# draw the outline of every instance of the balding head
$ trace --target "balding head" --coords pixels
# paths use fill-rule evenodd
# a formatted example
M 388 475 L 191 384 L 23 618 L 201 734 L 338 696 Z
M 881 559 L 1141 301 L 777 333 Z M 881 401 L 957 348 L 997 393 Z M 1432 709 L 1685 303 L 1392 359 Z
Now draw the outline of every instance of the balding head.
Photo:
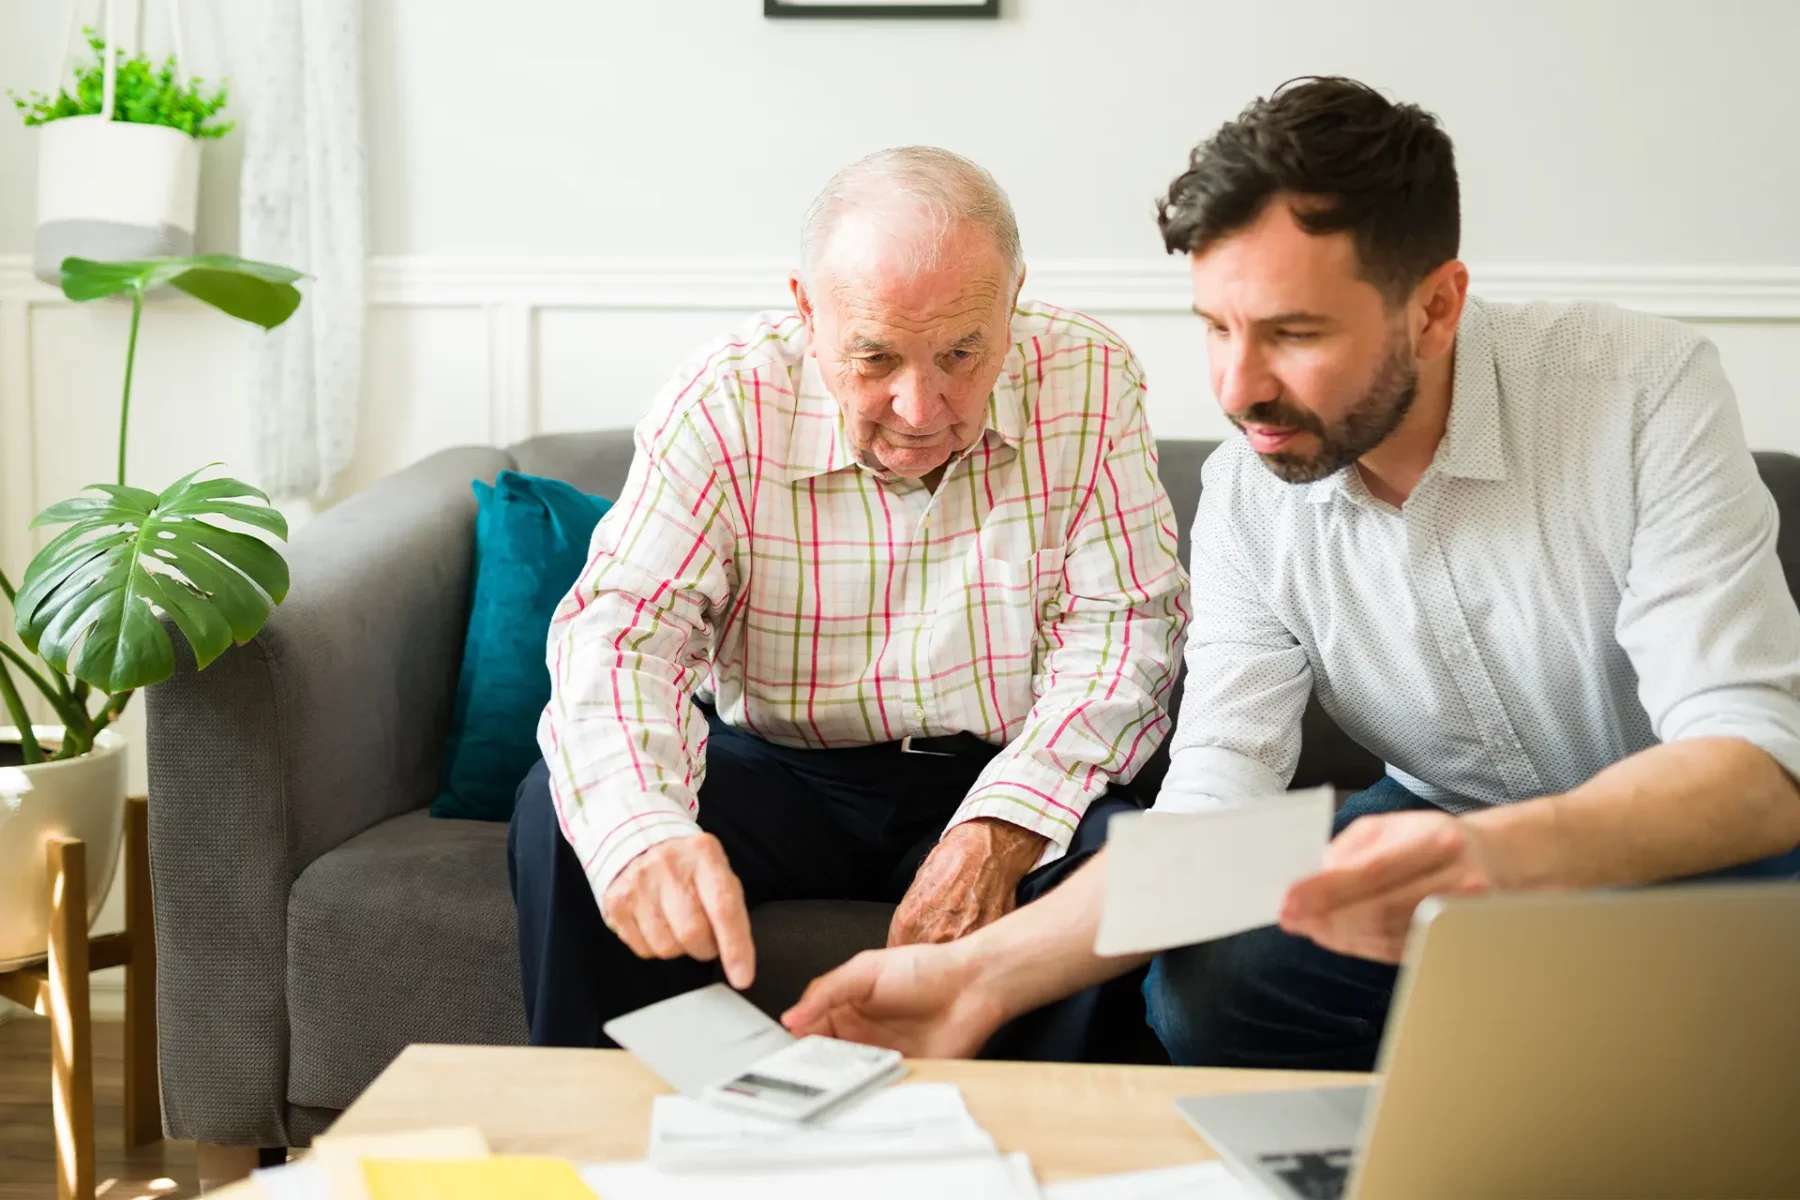
M 850 442 L 865 465 L 935 486 L 952 458 L 982 437 L 989 397 L 1011 343 L 1010 318 L 1025 276 L 1016 225 L 1006 196 L 985 170 L 945 150 L 910 147 L 879 152 L 839 172 L 813 204 L 804 224 L 801 268 L 789 280 L 821 377 L 843 411 Z
M 970 242 L 972 234 L 989 243 L 1005 265 L 1009 284 L 1016 284 L 1025 269 L 1015 216 L 1007 196 L 987 170 L 961 156 L 937 147 L 913 146 L 880 150 L 840 170 L 813 201 L 802 226 L 801 269 L 808 281 L 819 279 L 822 269 L 845 258 L 852 267 L 875 253 L 923 272 L 939 266 L 947 253 Z

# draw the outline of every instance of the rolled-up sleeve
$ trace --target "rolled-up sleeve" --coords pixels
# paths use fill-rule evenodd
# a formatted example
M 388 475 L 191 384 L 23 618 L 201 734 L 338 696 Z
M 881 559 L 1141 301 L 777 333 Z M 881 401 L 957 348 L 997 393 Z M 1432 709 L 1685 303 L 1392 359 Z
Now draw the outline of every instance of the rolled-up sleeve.
M 1073 519 L 1065 547 L 1058 613 L 1040 629 L 1043 656 L 1034 681 L 1036 697 L 1019 734 L 987 765 L 949 824 L 990 816 L 1043 834 L 1049 841 L 1040 863 L 1062 856 L 1090 802 L 1114 780 L 1128 781 L 1164 740 L 1169 722 L 1166 707 L 1186 623 L 1186 578 L 1180 562 L 1173 510 L 1159 479 L 1153 438 L 1142 408 L 1143 386 L 1134 361 L 1127 359 L 1121 370 L 1118 414 L 1086 477 L 1077 482 L 1087 496 Z
M 1744 739 L 1767 752 L 1791 774 L 1800 778 L 1800 617 L 1776 554 L 1777 510 L 1746 447 L 1732 390 L 1711 343 L 1697 336 L 1664 385 L 1649 391 L 1633 452 L 1637 520 L 1615 633 L 1637 672 L 1639 697 L 1661 741 L 1720 736 Z
M 553 617 L 547 648 L 553 693 L 538 730 L 563 833 L 580 858 L 597 900 L 626 863 L 660 841 L 696 834 L 697 793 L 705 774 L 706 723 L 690 701 L 706 674 L 712 626 L 729 605 L 733 513 L 705 440 L 691 419 L 659 403 L 638 430 L 636 453 L 623 495 L 595 530 L 588 565 Z
M 1297 768 L 1301 744 L 1301 720 L 1313 681 L 1306 651 L 1258 591 L 1243 564 L 1230 507 L 1238 491 L 1223 476 L 1231 465 L 1226 455 L 1214 453 L 1204 468 L 1202 494 L 1191 537 L 1192 622 L 1187 643 L 1184 694 L 1171 746 L 1170 767 L 1154 807 L 1160 811 L 1199 811 L 1283 791 Z

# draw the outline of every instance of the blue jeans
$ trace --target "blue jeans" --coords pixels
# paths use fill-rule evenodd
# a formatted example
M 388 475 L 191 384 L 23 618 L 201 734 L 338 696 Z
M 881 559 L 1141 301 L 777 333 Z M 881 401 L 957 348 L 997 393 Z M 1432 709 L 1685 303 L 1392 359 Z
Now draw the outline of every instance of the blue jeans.
M 1149 1022 L 1176 1065 L 1372 1071 L 1398 971 L 1386 964 L 1337 954 L 1272 926 L 1165 953 L 1154 960 L 1144 986 Z M 1336 816 L 1334 835 L 1362 816 L 1432 807 L 1394 780 L 1385 777 L 1374 786 L 1350 797 Z M 1738 866 L 1703 877 L 1707 879 L 1800 879 L 1800 846 L 1787 854 Z

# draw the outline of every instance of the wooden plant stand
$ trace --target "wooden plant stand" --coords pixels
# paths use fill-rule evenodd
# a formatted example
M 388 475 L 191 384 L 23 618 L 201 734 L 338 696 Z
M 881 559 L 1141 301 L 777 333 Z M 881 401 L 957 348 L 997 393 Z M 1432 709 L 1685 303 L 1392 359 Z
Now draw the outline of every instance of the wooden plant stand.
M 162 1139 L 162 1128 L 156 1042 L 155 949 L 151 903 L 146 798 L 133 796 L 126 801 L 125 842 L 126 930 L 90 938 L 88 929 L 86 844 L 78 839 L 54 839 L 47 848 L 51 916 L 47 960 L 0 974 L 0 993 L 50 1018 L 58 1200 L 94 1200 L 96 1183 L 90 972 L 118 966 L 126 967 L 124 1095 L 125 1143 L 132 1148 Z

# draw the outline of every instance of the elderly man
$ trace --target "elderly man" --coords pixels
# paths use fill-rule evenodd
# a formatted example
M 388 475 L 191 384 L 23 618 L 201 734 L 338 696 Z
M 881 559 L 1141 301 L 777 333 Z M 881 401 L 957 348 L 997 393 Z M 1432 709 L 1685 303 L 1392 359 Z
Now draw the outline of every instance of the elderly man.
M 1158 480 L 1140 370 L 1127 346 L 1081 314 L 1018 301 L 1025 270 L 1010 204 L 986 171 L 944 150 L 909 148 L 876 153 L 834 177 L 807 215 L 792 314 L 762 316 L 705 349 L 651 405 L 625 492 L 595 533 L 588 567 L 556 614 L 548 646 L 554 691 L 539 730 L 545 760 L 522 785 L 509 845 L 532 1043 L 604 1046 L 603 1020 L 708 981 L 716 958 L 733 986 L 747 987 L 756 969 L 747 910 L 770 899 L 839 898 L 898 901 L 891 944 L 955 940 L 1043 893 L 1099 847 L 1107 815 L 1135 804 L 1121 786 L 1158 746 L 1186 612 L 1171 508 Z M 1092 994 L 1034 1033 L 1030 1052 L 1078 1056 Z

